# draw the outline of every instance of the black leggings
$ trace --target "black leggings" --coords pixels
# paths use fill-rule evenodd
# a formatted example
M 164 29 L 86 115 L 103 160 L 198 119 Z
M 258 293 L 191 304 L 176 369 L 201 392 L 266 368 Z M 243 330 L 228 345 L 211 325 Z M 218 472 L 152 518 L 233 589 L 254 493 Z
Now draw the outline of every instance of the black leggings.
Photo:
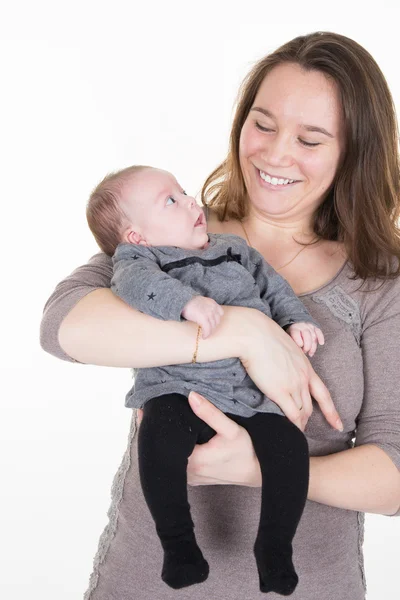
M 144 412 L 138 435 L 139 469 L 144 496 L 156 525 L 156 530 L 162 544 L 174 540 L 186 539 L 192 535 L 194 528 L 187 496 L 187 462 L 196 444 L 208 442 L 216 432 L 194 414 L 185 395 L 173 393 L 151 399 L 144 406 Z M 284 416 L 271 413 L 257 413 L 254 417 L 247 418 L 227 413 L 229 417 L 248 431 L 261 467 L 262 483 L 261 509 L 257 541 L 273 549 L 290 547 L 306 502 L 309 478 L 309 460 L 308 445 L 304 434 Z

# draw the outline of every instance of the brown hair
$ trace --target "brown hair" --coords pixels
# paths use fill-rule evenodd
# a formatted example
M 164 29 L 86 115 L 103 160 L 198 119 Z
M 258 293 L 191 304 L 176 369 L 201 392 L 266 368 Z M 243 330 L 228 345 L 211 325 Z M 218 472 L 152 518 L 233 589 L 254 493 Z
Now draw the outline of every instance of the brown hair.
M 151 167 L 139 165 L 134 165 L 113 173 L 108 174 L 96 187 L 92 192 L 88 201 L 86 209 L 86 216 L 89 227 L 100 249 L 108 255 L 113 256 L 116 248 L 122 240 L 122 235 L 125 228 L 129 225 L 129 221 L 121 206 L 121 198 L 124 186 L 136 174 Z
M 252 106 L 259 88 L 267 74 L 276 66 L 285 63 L 294 63 L 306 70 L 317 70 L 337 83 L 343 110 L 345 134 L 345 152 L 332 187 L 315 213 L 314 231 L 322 239 L 343 241 L 356 275 L 364 280 L 368 277 L 394 277 L 400 275 L 400 179 L 398 145 L 398 131 L 394 104 L 384 75 L 370 54 L 353 40 L 338 34 L 326 32 L 317 32 L 293 39 L 256 63 L 240 86 L 227 159 L 213 171 L 204 184 L 201 194 L 203 204 L 214 208 L 220 221 L 229 218 L 241 219 L 248 214 L 248 197 L 239 162 L 239 141 L 242 128 Z

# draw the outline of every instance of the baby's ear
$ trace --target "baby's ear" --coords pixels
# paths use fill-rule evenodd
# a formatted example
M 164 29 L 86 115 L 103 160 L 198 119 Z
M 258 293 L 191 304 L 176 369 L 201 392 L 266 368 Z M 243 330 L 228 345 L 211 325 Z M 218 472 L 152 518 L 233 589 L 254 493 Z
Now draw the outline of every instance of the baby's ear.
M 141 235 L 140 233 L 135 231 L 131 229 L 129 229 L 123 234 L 123 238 L 124 242 L 133 244 L 138 245 L 143 245 L 147 246 L 148 244 L 147 243 Z

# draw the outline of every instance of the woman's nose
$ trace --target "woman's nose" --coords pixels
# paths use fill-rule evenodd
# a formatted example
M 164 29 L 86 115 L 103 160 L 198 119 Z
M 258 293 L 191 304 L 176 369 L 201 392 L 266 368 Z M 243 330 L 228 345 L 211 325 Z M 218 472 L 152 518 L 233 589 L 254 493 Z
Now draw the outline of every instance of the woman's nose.
M 269 138 L 265 148 L 262 153 L 262 156 L 266 163 L 272 166 L 289 166 L 293 163 L 292 146 L 290 136 L 283 134 L 277 134 L 270 138 Z

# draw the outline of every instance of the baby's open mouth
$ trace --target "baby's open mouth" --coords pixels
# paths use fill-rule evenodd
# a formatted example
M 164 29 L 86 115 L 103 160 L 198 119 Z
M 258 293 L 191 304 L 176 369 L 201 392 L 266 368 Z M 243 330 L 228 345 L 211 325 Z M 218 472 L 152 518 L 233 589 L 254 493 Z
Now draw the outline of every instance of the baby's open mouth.
M 205 219 L 203 214 L 201 213 L 196 221 L 194 226 L 196 227 L 205 224 Z

